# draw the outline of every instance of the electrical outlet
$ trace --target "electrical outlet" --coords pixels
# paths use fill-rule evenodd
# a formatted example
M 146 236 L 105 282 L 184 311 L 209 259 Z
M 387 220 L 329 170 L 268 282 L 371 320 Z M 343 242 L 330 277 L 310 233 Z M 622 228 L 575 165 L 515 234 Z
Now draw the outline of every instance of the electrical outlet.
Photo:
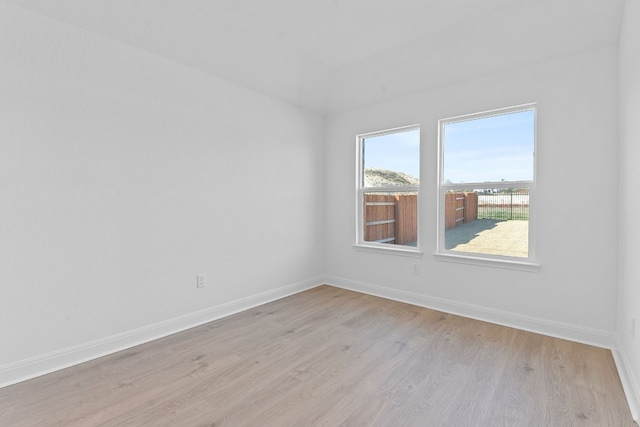
M 197 288 L 204 288 L 206 284 L 206 278 L 204 274 L 199 274 L 195 277 L 197 277 L 197 284 L 196 282 Z
M 636 317 L 632 317 L 631 320 L 631 335 L 634 339 L 636 335 L 636 323 L 637 325 Z
M 420 264 L 414 264 L 413 267 L 413 274 L 416 275 L 420 275 Z

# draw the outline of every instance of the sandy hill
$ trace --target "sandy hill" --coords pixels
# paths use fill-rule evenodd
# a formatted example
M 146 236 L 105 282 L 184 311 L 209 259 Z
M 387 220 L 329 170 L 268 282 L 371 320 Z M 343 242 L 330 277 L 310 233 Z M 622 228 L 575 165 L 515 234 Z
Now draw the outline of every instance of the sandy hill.
M 365 187 L 392 186 L 419 186 L 419 179 L 401 172 L 392 171 L 383 169 L 369 168 L 364 170 L 365 180 Z

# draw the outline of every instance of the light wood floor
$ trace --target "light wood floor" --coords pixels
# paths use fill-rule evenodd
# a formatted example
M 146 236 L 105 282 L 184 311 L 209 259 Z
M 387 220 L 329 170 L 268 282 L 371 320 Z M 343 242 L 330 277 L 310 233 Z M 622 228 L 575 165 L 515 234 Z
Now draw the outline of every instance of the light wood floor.
M 0 389 L 0 425 L 7 426 L 135 426 L 139 425 L 206 426 L 634 426 L 610 351 L 451 315 L 327 286 L 322 286 L 200 327 L 36 379 Z

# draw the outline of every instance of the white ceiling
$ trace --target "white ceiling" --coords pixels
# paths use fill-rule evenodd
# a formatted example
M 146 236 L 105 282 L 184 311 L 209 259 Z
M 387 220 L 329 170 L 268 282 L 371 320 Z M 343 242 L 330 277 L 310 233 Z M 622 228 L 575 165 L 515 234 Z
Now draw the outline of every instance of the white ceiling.
M 294 104 L 327 114 L 445 85 L 498 71 L 588 50 L 617 44 L 625 0 L 165 0 L 2 0 L 101 34 Z

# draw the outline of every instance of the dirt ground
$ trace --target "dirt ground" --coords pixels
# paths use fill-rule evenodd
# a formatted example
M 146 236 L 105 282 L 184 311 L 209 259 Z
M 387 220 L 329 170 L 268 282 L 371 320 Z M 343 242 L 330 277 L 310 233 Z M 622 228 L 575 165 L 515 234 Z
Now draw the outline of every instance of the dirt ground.
M 499 220 L 481 219 L 473 222 L 461 224 L 454 228 L 445 231 L 445 248 L 456 251 L 509 256 L 522 257 L 528 257 L 528 221 L 520 220 Z

